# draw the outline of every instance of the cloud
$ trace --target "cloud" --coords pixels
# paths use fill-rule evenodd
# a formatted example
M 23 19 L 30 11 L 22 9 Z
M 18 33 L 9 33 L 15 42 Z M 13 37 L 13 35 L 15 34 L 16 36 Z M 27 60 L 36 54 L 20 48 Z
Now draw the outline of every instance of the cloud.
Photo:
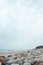
M 27 49 L 25 48 L 29 49 L 27 48 L 32 48 L 36 45 L 38 45 L 43 44 L 43 0 L 3 0 L 5 1 L 1 0 L 0 3 L 0 46 L 1 44 L 0 48 L 3 48 L 1 47 L 6 48 L 6 46 L 8 46 L 10 50 L 12 46 L 12 50 L 13 48 L 16 49 L 24 49 L 22 48 Z

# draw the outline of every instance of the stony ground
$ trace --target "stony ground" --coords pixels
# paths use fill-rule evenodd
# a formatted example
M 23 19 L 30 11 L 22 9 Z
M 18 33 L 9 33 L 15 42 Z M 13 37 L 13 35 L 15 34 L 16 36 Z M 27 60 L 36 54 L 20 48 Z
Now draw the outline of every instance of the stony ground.
M 43 65 L 43 49 L 33 49 L 35 50 L 24 51 L 20 52 L 22 51 L 18 52 L 14 52 L 6 53 L 0 53 L 0 60 L 2 56 L 3 57 L 5 61 L 6 65 L 10 64 L 13 65 L 41 65 L 39 64 Z M 1 65 L 1 64 L 0 63 L 0 65 Z

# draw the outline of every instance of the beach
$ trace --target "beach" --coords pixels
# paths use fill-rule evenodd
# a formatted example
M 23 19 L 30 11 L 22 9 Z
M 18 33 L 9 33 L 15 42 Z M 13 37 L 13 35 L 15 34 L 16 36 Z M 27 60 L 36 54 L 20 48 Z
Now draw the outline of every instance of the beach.
M 35 49 L 24 51 L 18 51 L 14 52 L 16 51 L 4 52 L 6 53 L 0 52 L 0 58 L 2 58 L 6 61 L 5 62 L 9 63 L 7 65 L 9 64 L 14 65 L 32 65 L 30 64 L 36 61 L 38 62 L 43 61 L 43 49 L 42 48 L 40 49 Z M 0 63 L 0 65 L 1 65 L 1 64 Z M 34 63 L 34 65 L 35 65 L 35 64 Z

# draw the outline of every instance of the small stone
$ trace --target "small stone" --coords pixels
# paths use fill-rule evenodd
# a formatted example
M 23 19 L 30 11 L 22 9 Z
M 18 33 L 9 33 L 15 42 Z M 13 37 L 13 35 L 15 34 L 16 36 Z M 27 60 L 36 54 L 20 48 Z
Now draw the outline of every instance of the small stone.
M 13 64 L 15 63 L 11 64 L 12 65 L 20 65 L 18 64 Z
M 26 62 L 22 65 L 32 65 L 30 63 Z

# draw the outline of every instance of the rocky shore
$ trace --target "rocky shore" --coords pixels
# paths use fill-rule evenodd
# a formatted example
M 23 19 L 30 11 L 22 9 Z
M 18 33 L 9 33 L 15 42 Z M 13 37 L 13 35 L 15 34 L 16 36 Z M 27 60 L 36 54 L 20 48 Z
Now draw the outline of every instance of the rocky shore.
M 0 65 L 43 65 L 43 49 L 41 48 L 42 49 L 37 49 L 26 51 L 25 51 L 20 52 L 22 51 L 18 52 L 20 51 L 16 52 L 4 53 L 5 54 L 1 53 L 0 54 Z

